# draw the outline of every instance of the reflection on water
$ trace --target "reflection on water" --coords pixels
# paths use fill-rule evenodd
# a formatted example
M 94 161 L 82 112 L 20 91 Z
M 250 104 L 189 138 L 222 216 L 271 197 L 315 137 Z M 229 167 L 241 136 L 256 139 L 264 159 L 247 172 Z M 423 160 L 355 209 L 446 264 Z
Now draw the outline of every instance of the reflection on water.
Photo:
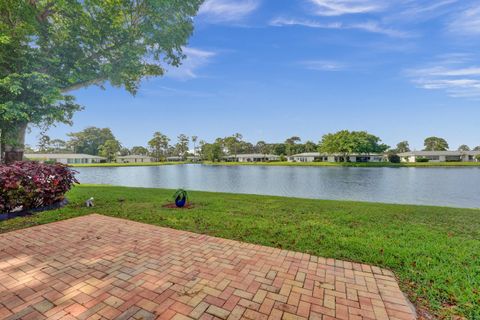
M 341 167 L 280 167 L 258 166 L 214 166 L 189 164 L 187 165 L 173 165 L 153 167 L 114 167 L 76 168 L 80 173 L 78 177 L 81 183 L 105 184 L 142 187 L 175 188 L 181 187 L 192 190 L 273 195 L 308 198 L 354 200 L 397 203 L 437 205 L 480 208 L 480 168 L 363 168 Z

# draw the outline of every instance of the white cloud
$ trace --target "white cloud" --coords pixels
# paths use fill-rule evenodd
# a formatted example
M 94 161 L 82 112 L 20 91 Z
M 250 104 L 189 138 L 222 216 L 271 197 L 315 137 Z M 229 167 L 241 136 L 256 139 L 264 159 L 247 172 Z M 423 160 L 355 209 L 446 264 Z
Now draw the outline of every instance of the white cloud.
M 473 6 L 467 9 L 456 15 L 450 22 L 448 26 L 449 31 L 454 33 L 463 35 L 467 34 L 472 35 L 480 35 L 480 5 L 476 5 L 478 6 Z
M 340 71 L 345 69 L 345 65 L 334 61 L 322 60 L 307 60 L 309 61 L 304 61 L 300 62 L 306 69 L 318 71 Z
M 170 77 L 182 80 L 192 79 L 198 77 L 197 70 L 206 65 L 207 65 L 216 54 L 215 52 L 202 50 L 194 48 L 183 48 L 183 53 L 187 56 L 182 62 L 181 66 L 174 68 L 170 68 L 167 72 L 167 76 Z
M 381 25 L 377 22 L 373 21 L 366 21 L 368 22 L 357 23 L 350 25 L 349 28 L 358 29 L 374 33 L 383 34 L 392 37 L 402 38 L 411 37 L 408 33 L 398 30 L 386 27 Z
M 206 0 L 200 8 L 199 12 L 199 16 L 203 16 L 210 22 L 236 22 L 241 20 L 257 9 L 260 3 L 259 0 Z
M 373 33 L 381 34 L 386 35 L 392 37 L 402 38 L 411 37 L 408 33 L 397 30 L 391 28 L 385 27 L 374 21 L 370 21 L 354 23 L 333 22 L 325 23 L 319 22 L 314 20 L 302 19 L 292 19 L 279 17 L 270 21 L 270 25 L 278 27 L 287 26 L 301 26 L 313 28 L 328 29 L 341 29 L 345 30 L 350 29 L 355 29 Z
M 278 27 L 287 26 L 296 26 L 294 25 L 314 28 L 335 29 L 339 29 L 342 27 L 342 23 L 332 22 L 334 23 L 323 23 L 312 20 L 302 19 L 286 18 L 278 17 L 272 20 L 268 23 L 272 26 Z
M 436 67 L 438 68 L 424 69 L 424 71 L 427 71 L 430 75 L 435 76 L 445 76 L 449 77 L 462 76 L 480 76 L 480 67 L 471 67 L 456 69 L 448 69 L 444 67 Z
M 438 56 L 438 61 L 443 65 L 448 65 L 463 64 L 470 63 L 475 60 L 473 59 L 476 57 L 472 54 L 468 53 L 446 53 L 448 54 L 443 54 Z
M 310 0 L 310 2 L 316 6 L 315 13 L 319 15 L 326 16 L 336 16 L 348 14 L 359 14 L 380 11 L 385 8 L 386 1 L 364 0 Z
M 415 1 L 411 2 L 407 2 L 404 10 L 399 13 L 399 15 L 405 16 L 416 19 L 420 16 L 427 17 L 433 17 L 437 15 L 445 12 L 445 9 L 452 8 L 452 4 L 456 3 L 460 0 L 436 0 L 432 2 L 424 2 L 420 3 Z
M 406 73 L 413 83 L 422 88 L 430 90 L 444 90 L 449 96 L 456 97 L 480 98 L 480 66 L 476 65 L 462 65 L 461 62 L 455 59 L 451 59 L 447 60 L 442 57 L 441 59 L 430 65 L 416 69 L 407 70 Z

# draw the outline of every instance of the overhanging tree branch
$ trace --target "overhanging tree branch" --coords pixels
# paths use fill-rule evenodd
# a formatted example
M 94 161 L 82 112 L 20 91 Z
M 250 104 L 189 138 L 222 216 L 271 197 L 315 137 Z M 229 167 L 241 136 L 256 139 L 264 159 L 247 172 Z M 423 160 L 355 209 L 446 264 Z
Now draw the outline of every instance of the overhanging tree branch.
M 74 84 L 71 85 L 61 89 L 62 94 L 63 93 L 66 93 L 82 88 L 92 85 L 100 85 L 106 81 L 106 79 L 102 79 L 98 78 L 100 79 L 94 79 L 81 82 Z

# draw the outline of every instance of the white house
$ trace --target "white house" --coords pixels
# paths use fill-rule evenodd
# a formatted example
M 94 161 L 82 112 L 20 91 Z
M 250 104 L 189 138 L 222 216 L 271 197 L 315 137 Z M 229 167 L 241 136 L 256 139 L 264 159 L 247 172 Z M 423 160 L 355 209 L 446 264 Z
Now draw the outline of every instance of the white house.
M 186 157 L 187 161 L 192 162 L 197 162 L 201 161 L 201 158 L 197 155 L 195 156 L 190 156 Z
M 166 161 L 171 162 L 179 162 L 184 161 L 184 158 L 179 156 L 169 156 L 171 157 L 166 157 Z
M 141 155 L 129 155 L 125 156 L 120 156 L 116 157 L 116 162 L 119 163 L 142 163 L 155 162 L 155 159 L 149 156 Z
M 39 154 L 35 153 L 33 154 L 25 154 L 24 157 L 29 160 L 44 162 L 48 161 L 61 163 L 66 164 L 81 164 L 98 163 L 106 161 L 106 158 L 102 157 L 84 154 Z
M 289 162 L 310 162 L 319 161 L 323 162 L 328 161 L 328 157 L 325 155 L 321 154 L 318 152 L 306 152 L 308 153 L 303 153 L 297 154 L 290 156 L 287 158 Z
M 311 152 L 309 153 L 302 153 L 293 155 L 288 157 L 288 162 L 315 162 L 313 161 L 322 162 L 344 162 L 344 155 L 340 154 L 331 154 L 315 152 Z M 382 154 L 352 154 L 348 155 L 348 162 L 380 162 L 385 160 L 385 156 Z
M 275 155 L 271 154 L 260 154 L 256 153 L 258 154 L 242 154 L 232 155 L 224 157 L 225 161 L 238 162 L 261 162 L 276 161 L 280 160 L 280 156 Z
M 402 162 L 417 162 L 417 159 L 421 158 L 426 159 L 430 162 L 477 162 L 479 161 L 477 157 L 480 156 L 480 151 L 410 151 L 412 152 L 399 153 L 398 156 L 400 157 Z

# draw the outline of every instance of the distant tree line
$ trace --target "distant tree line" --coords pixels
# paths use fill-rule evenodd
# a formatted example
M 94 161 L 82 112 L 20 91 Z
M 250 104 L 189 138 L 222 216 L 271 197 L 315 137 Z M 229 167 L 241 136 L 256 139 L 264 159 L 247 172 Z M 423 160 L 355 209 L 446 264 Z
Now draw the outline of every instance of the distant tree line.
M 212 142 L 200 141 L 197 136 L 178 135 L 173 144 L 169 137 L 159 131 L 155 132 L 145 146 L 134 146 L 130 148 L 124 147 L 109 128 L 88 127 L 82 131 L 68 134 L 69 140 L 53 139 L 43 133 L 39 137 L 36 151 L 48 153 L 82 153 L 102 156 L 112 162 L 118 155 L 144 155 L 153 157 L 157 161 L 164 161 L 168 157 L 177 157 L 184 160 L 189 156 L 195 156 L 202 160 L 215 161 L 221 161 L 226 155 L 235 156 L 247 153 L 272 154 L 285 157 L 300 153 L 311 152 L 333 153 L 341 155 L 344 160 L 348 159 L 348 155 L 356 153 L 366 154 L 383 153 L 387 152 L 390 161 L 395 162 L 399 161 L 397 154 L 411 151 L 408 141 L 400 141 L 395 148 L 391 148 L 382 142 L 380 138 L 365 131 L 353 131 L 343 130 L 333 133 L 325 134 L 319 142 L 307 141 L 303 142 L 299 136 L 293 136 L 280 143 L 269 143 L 262 140 L 255 143 L 245 141 L 242 134 L 236 133 L 226 137 L 216 139 Z M 449 145 L 445 139 L 437 137 L 427 137 L 424 142 L 424 151 L 444 151 L 449 149 Z M 471 149 L 466 145 L 462 145 L 457 149 L 462 152 L 471 150 L 480 151 L 480 146 Z M 30 147 L 29 152 L 35 152 Z M 193 143 L 193 149 L 189 148 Z

